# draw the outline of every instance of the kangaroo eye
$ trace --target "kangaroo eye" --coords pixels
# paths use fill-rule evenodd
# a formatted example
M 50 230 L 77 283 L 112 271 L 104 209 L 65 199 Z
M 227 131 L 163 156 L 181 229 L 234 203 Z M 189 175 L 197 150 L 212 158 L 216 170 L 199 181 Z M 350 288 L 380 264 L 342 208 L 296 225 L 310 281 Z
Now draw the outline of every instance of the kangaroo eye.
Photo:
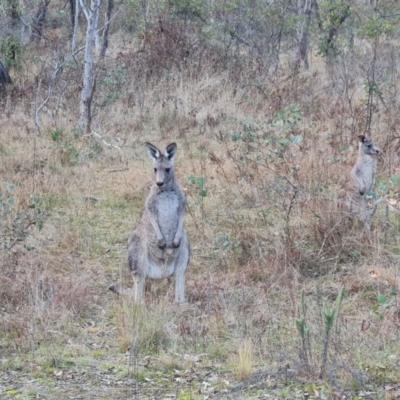
M 154 168 L 154 172 L 157 172 L 157 168 Z
M 372 147 L 371 143 L 369 146 L 368 144 L 368 148 L 371 148 Z
M 170 168 L 166 168 L 165 170 L 168 174 L 170 172 Z

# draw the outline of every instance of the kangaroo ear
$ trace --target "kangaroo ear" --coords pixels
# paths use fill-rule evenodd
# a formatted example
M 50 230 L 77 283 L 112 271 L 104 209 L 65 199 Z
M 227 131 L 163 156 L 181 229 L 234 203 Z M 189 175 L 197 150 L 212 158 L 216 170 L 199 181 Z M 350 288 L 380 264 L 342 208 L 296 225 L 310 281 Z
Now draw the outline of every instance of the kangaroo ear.
M 158 149 L 158 148 L 151 144 L 152 143 L 146 142 L 146 146 L 148 151 L 149 156 L 155 161 L 160 157 L 161 153 Z
M 177 145 L 176 143 L 172 143 L 167 146 L 164 154 L 169 160 L 173 161 L 174 158 L 176 154 L 177 150 Z
M 363 143 L 366 141 L 366 137 L 363 135 L 359 135 L 361 136 L 358 136 L 360 142 Z

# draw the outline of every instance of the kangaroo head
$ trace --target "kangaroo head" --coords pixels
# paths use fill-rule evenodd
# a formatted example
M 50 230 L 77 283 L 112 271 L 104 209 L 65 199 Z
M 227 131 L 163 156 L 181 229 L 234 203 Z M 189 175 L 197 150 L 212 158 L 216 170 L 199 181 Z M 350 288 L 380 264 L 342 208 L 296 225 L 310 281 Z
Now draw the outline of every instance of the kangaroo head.
M 377 155 L 381 152 L 380 151 L 375 144 L 371 139 L 367 139 L 364 135 L 360 135 L 359 138 L 359 144 L 360 154 L 371 155 Z
M 174 180 L 174 159 L 177 151 L 177 147 L 176 143 L 172 143 L 167 146 L 163 155 L 159 149 L 150 143 L 146 143 L 147 149 L 150 156 L 153 160 L 154 171 L 155 181 L 158 187 L 162 188 L 166 186 Z

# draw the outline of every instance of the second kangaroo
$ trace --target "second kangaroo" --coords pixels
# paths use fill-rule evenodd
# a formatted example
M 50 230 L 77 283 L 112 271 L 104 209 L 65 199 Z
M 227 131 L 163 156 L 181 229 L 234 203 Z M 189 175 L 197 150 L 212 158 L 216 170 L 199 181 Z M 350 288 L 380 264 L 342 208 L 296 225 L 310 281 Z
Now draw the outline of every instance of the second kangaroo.
M 350 178 L 347 183 L 343 186 L 339 193 L 338 200 L 338 207 L 345 212 L 351 217 L 355 216 L 363 223 L 366 229 L 370 230 L 373 216 L 376 210 L 376 205 L 374 189 L 376 176 L 377 166 L 375 157 L 380 151 L 372 140 L 368 139 L 364 136 L 359 136 L 359 151 L 357 161 L 352 170 Z
M 129 267 L 134 281 L 134 297 L 136 302 L 143 302 L 145 278 L 156 279 L 175 277 L 175 301 L 181 303 L 185 301 L 185 278 L 190 256 L 190 247 L 186 231 L 183 227 L 186 201 L 184 193 L 175 179 L 174 168 L 174 160 L 177 150 L 177 144 L 173 143 L 167 146 L 163 155 L 157 147 L 146 142 L 148 153 L 153 160 L 155 181 L 141 214 L 136 223 L 128 243 L 128 250 L 127 255 Z M 110 289 L 119 293 L 124 293 L 113 285 Z

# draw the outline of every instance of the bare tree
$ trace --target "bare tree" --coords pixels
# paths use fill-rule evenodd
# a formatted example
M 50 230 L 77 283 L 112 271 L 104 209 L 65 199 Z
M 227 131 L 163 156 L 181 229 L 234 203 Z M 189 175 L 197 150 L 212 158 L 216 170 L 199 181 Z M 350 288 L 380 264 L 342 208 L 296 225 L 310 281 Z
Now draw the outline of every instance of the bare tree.
M 106 15 L 105 25 L 103 33 L 103 39 L 102 46 L 100 52 L 100 56 L 103 57 L 105 56 L 108 46 L 109 29 L 111 20 L 111 16 L 114 5 L 114 1 L 112 0 L 108 0 Z
M 100 8 L 101 4 L 101 0 L 98 0 L 97 12 L 93 14 L 94 22 L 93 21 L 94 27 L 94 42 L 95 48 L 98 53 L 100 52 L 100 42 L 98 26 L 99 22 Z M 97 3 L 92 0 L 92 10 L 95 2 L 96 3 Z
M 80 0 L 80 4 L 87 20 L 86 43 L 85 48 L 83 86 L 81 97 L 81 111 L 80 120 L 78 126 L 80 130 L 86 133 L 89 133 L 91 129 L 91 121 L 92 117 L 91 108 L 92 100 L 95 87 L 94 67 L 93 50 L 95 43 L 95 37 L 97 29 L 98 17 L 101 0 L 92 0 L 90 8 L 85 5 L 82 0 Z
M 51 0 L 43 0 L 39 3 L 39 7 L 38 10 L 36 14 L 32 19 L 32 25 L 31 30 L 32 28 L 31 36 L 30 40 L 33 42 L 34 41 L 39 41 L 42 37 L 43 30 L 48 4 L 49 6 Z
M 71 4 L 71 16 L 73 28 L 72 35 L 72 52 L 76 52 L 77 40 L 78 29 L 79 15 L 79 10 L 80 12 L 79 4 L 79 0 L 70 0 Z M 73 11 L 73 16 L 72 14 Z
M 65 64 L 71 61 L 75 56 L 79 52 L 83 50 L 83 47 L 66 57 L 60 63 L 60 58 L 55 58 L 55 66 L 48 85 L 47 94 L 46 98 L 39 105 L 39 98 L 41 90 L 41 85 L 42 79 L 38 80 L 38 85 L 36 93 L 36 98 L 35 105 L 36 109 L 35 114 L 35 123 L 37 134 L 40 134 L 41 118 L 41 113 L 44 108 L 47 107 L 53 95 L 53 92 L 59 78 L 60 73 Z M 66 89 L 67 83 L 64 83 L 61 93 Z
M 298 0 L 298 12 L 297 35 L 297 44 L 298 46 L 295 59 L 294 65 L 294 69 L 297 70 L 301 67 L 301 62 L 303 61 L 305 69 L 309 69 L 308 56 L 308 41 L 311 18 L 312 8 L 316 0 Z

